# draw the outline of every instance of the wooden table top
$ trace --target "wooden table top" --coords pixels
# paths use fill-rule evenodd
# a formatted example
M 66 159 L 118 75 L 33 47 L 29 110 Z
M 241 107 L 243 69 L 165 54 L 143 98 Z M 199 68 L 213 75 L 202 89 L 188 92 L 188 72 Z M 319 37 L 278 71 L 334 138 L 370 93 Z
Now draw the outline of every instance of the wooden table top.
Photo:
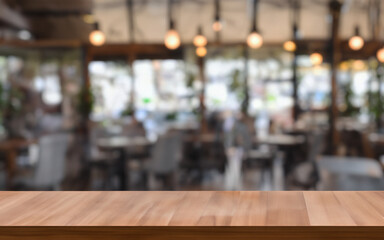
M 253 192 L 249 191 L 239 192 L 204 192 L 193 191 L 189 192 L 0 192 L 0 226 L 67 226 L 71 227 L 80 226 L 186 226 L 243 226 L 250 227 L 281 226 L 384 226 L 384 192 Z

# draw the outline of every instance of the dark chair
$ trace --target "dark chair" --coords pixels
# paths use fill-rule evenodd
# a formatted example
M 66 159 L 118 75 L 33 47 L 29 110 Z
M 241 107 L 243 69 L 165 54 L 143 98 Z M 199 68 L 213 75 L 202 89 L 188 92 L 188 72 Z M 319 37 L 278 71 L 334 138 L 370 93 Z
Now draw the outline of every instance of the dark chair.
M 293 188 L 298 188 L 304 190 L 314 189 L 319 179 L 317 166 L 316 164 L 316 160 L 322 152 L 324 147 L 324 138 L 325 134 L 322 132 L 314 132 L 307 135 L 308 143 L 308 147 L 307 158 L 305 162 L 300 163 L 296 165 L 291 173 L 287 179 L 289 186 Z

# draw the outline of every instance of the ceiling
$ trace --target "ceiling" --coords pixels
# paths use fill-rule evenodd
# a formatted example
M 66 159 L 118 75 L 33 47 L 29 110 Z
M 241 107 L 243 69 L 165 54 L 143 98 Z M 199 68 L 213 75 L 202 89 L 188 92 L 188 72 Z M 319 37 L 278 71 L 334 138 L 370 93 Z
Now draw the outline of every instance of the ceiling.
M 87 42 L 89 33 L 92 29 L 92 25 L 88 24 L 83 21 L 84 14 L 93 13 L 107 37 L 107 43 L 128 43 L 133 39 L 129 31 L 129 20 L 126 0 L 3 0 L 10 6 L 23 14 L 29 21 L 35 37 L 39 39 L 79 39 Z M 134 24 L 133 38 L 136 43 L 162 43 L 168 26 L 167 19 L 167 6 L 168 0 L 132 0 Z M 217 38 L 211 27 L 214 15 L 214 0 L 174 0 L 173 13 L 175 22 L 183 43 L 191 43 L 199 25 L 201 25 L 209 41 L 215 41 Z M 260 0 L 258 21 L 260 30 L 266 43 L 280 43 L 292 37 L 292 5 L 290 0 Z M 340 36 L 346 39 L 352 35 L 357 24 L 361 29 L 361 33 L 365 38 L 370 39 L 374 36 L 373 24 L 381 2 L 381 23 L 384 19 L 384 2 L 380 0 L 343 0 Z M 221 43 L 233 43 L 244 42 L 249 32 L 252 12 L 252 0 L 220 0 L 221 8 L 220 12 L 224 27 L 220 35 Z M 330 19 L 328 5 L 330 0 L 301 0 L 300 21 L 300 32 L 303 39 L 328 39 Z M 381 24 L 380 34 L 384 32 L 384 24 Z M 384 41 L 384 34 L 381 35 Z
M 203 26 L 203 31 L 210 41 L 215 41 L 215 34 L 211 27 L 214 16 L 214 0 L 175 0 L 173 10 L 176 27 L 180 34 L 182 42 L 191 43 L 199 25 Z M 168 26 L 167 21 L 167 0 L 134 0 L 134 41 L 142 43 L 158 43 L 162 42 Z M 289 0 L 261 0 L 259 8 L 259 28 L 266 42 L 282 42 L 292 37 L 292 5 Z M 102 29 L 106 34 L 109 42 L 126 42 L 130 39 L 127 9 L 125 0 L 94 0 L 93 12 L 100 23 Z M 225 43 L 243 42 L 250 30 L 252 0 L 221 0 L 221 17 L 224 23 L 224 27 L 221 33 L 221 41 Z M 342 10 L 341 25 L 341 38 L 349 38 L 354 32 L 355 25 L 359 25 L 361 29 L 361 34 L 369 40 L 373 36 L 372 23 L 377 10 L 377 5 L 381 0 L 345 0 Z M 303 39 L 329 39 L 329 0 L 302 0 L 300 15 L 300 32 Z M 381 18 L 382 23 L 384 19 L 384 4 L 383 2 Z

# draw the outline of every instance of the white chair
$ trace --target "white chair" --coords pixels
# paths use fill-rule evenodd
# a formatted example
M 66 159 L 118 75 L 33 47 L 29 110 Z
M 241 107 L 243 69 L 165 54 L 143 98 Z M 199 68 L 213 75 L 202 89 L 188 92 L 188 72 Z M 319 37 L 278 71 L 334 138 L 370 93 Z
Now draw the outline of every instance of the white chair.
M 320 190 L 343 190 L 347 191 L 370 190 L 384 190 L 383 172 L 380 164 L 374 159 L 355 157 L 347 157 L 325 156 L 316 160 L 320 175 L 320 181 L 317 187 Z
M 18 178 L 15 181 L 16 185 L 20 185 L 29 188 L 36 189 L 40 189 L 59 190 L 62 182 L 65 176 L 66 167 L 65 164 L 69 138 L 68 134 L 60 133 L 58 134 L 53 134 L 42 136 L 39 140 L 39 147 L 38 160 L 35 167 L 33 169 L 32 174 Z
M 182 148 L 182 136 L 178 133 L 168 133 L 159 138 L 154 147 L 152 157 L 149 163 L 149 169 L 151 174 L 158 178 L 163 179 L 164 185 L 165 188 L 172 189 L 174 188 L 175 177 L 175 173 L 178 167 L 181 160 Z

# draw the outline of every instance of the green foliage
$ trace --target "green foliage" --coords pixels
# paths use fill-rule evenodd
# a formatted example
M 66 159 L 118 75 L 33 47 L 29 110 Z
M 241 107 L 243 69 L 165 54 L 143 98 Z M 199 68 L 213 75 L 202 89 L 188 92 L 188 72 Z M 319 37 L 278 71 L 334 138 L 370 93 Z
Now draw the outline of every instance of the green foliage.
M 187 72 L 186 75 L 187 80 L 186 85 L 188 88 L 192 88 L 193 86 L 193 82 L 194 84 L 195 78 L 196 78 L 194 74 L 190 72 Z
M 354 96 L 354 94 L 352 90 L 352 85 L 350 80 L 344 87 L 344 97 L 345 109 L 342 113 L 342 115 L 348 117 L 352 117 L 358 115 L 360 111 L 358 107 L 356 107 L 352 104 L 352 100 Z
M 369 111 L 374 118 L 376 119 L 380 119 L 380 116 L 382 112 L 381 97 L 379 91 L 374 92 L 370 93 L 370 98 Z
M 17 115 L 21 110 L 23 106 L 24 93 L 20 90 L 17 88 L 11 88 L 7 90 L 4 85 L 4 84 L 0 83 L 0 124 L 4 124 L 6 120 L 6 118 L 11 118 L 17 116 Z
M 133 108 L 132 104 L 128 104 L 127 108 L 123 111 L 121 113 L 121 117 L 124 117 L 133 116 L 134 112 L 134 108 Z
M 168 121 L 172 121 L 177 120 L 177 112 L 170 112 L 172 113 L 168 113 L 165 117 L 166 120 Z
M 78 95 L 78 110 L 80 114 L 84 117 L 88 117 L 92 111 L 94 106 L 94 102 L 95 100 L 94 95 L 91 89 L 92 88 L 86 87 L 88 88 L 82 88 Z
M 241 86 L 242 85 L 240 81 L 240 70 L 236 69 L 232 74 L 232 81 L 230 85 L 230 87 L 231 91 L 235 91 L 239 90 L 239 89 Z

